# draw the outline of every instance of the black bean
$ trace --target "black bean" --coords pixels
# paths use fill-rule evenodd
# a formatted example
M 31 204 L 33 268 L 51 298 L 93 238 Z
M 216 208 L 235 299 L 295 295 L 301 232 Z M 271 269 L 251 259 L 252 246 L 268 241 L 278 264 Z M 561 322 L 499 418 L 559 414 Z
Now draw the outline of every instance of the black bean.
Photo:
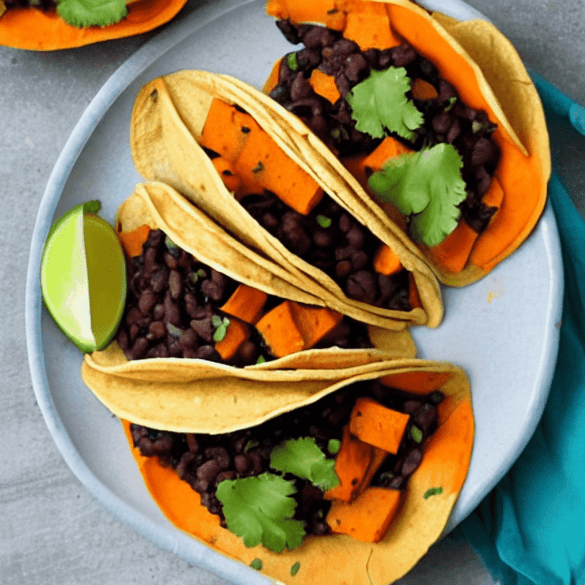
M 138 301 L 138 308 L 143 315 L 148 315 L 155 305 L 157 301 L 157 295 L 150 289 L 148 288 L 142 292 Z
M 336 265 L 336 276 L 340 279 L 346 278 L 352 271 L 353 267 L 351 261 L 347 260 L 340 260 Z
M 198 319 L 190 320 L 190 326 L 195 333 L 202 339 L 208 343 L 212 342 L 214 329 L 211 321 L 211 317 L 206 318 L 197 320 Z
M 170 270 L 169 276 L 168 283 L 172 298 L 176 300 L 181 296 L 182 290 L 182 278 L 181 273 L 177 270 Z
M 198 467 L 196 473 L 197 478 L 206 482 L 210 483 L 214 482 L 217 475 L 220 471 L 220 467 L 217 461 L 213 459 L 210 459 Z
M 185 434 L 187 444 L 189 451 L 195 454 L 199 451 L 199 443 L 195 434 L 191 433 L 186 433 L 186 436 Z
M 417 447 L 411 450 L 406 456 L 402 465 L 401 470 L 402 475 L 406 476 L 410 476 L 419 466 L 421 462 L 423 457 L 423 453 L 421 449 Z
M 208 359 L 217 358 L 218 355 L 214 347 L 210 345 L 204 345 L 199 347 L 196 351 L 196 357 L 199 359 Z
M 366 237 L 365 233 L 363 228 L 357 225 L 353 225 L 345 235 L 348 242 L 353 248 L 360 249 L 363 247 Z
M 376 279 L 373 273 L 369 271 L 361 270 L 351 275 L 347 280 L 345 290 L 349 298 L 371 304 L 374 302 L 377 292 Z
M 205 450 L 206 457 L 212 458 L 216 461 L 218 465 L 220 470 L 226 470 L 230 466 L 231 460 L 229 455 L 227 451 L 224 447 L 210 447 Z
M 165 323 L 170 323 L 178 327 L 181 325 L 181 320 L 180 311 L 178 306 L 173 300 L 171 295 L 168 290 L 163 301 L 164 309 L 164 319 Z
M 295 101 L 304 99 L 310 96 L 314 93 L 311 85 L 306 77 L 302 71 L 296 74 L 293 80 L 290 88 L 290 92 L 291 100 Z
M 393 65 L 397 67 L 404 67 L 410 64 L 418 58 L 414 49 L 408 45 L 404 44 L 390 49 L 391 57 Z
M 354 271 L 359 271 L 365 268 L 369 264 L 370 259 L 367 253 L 362 250 L 359 250 L 351 254 L 351 263 Z
M 344 70 L 344 75 L 350 82 L 355 83 L 364 78 L 368 72 L 368 64 L 365 58 L 361 54 L 358 53 L 348 56 L 345 61 Z
M 310 49 L 318 49 L 332 44 L 336 40 L 337 36 L 334 32 L 324 27 L 318 26 L 314 26 L 303 34 L 301 38 L 304 45 Z M 300 29 L 298 33 L 302 33 Z
M 164 322 L 158 320 L 150 323 L 148 327 L 148 332 L 146 338 L 151 341 L 162 339 L 166 336 L 167 332 Z
M 134 342 L 129 352 L 131 356 L 131 359 L 138 359 L 143 356 L 146 352 L 148 348 L 148 340 L 144 337 L 138 337 Z
M 313 233 L 313 241 L 316 246 L 323 248 L 329 248 L 332 244 L 332 238 L 331 233 L 325 230 L 317 229 Z

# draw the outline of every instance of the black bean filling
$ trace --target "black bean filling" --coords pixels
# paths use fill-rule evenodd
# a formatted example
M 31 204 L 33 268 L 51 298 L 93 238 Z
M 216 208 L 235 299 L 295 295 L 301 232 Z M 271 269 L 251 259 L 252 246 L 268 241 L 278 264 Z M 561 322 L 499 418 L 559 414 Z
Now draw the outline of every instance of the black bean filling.
M 389 276 L 377 273 L 373 267 L 373 259 L 382 242 L 329 197 L 325 195 L 319 204 L 307 215 L 303 215 L 286 206 L 276 195 L 266 192 L 262 195 L 250 195 L 242 198 L 241 203 L 251 216 L 280 241 L 290 251 L 327 274 L 338 284 L 349 298 L 387 309 L 410 311 L 408 272 L 404 269 Z
M 152 230 L 143 246 L 142 254 L 127 263 L 127 279 L 128 285 L 126 307 L 116 337 L 118 343 L 128 359 L 176 357 L 205 359 L 218 362 L 223 361 L 215 348 L 216 319 L 234 318 L 223 314 L 219 308 L 225 303 L 238 286 L 236 281 L 198 261 L 190 254 L 176 246 L 161 230 Z M 344 348 L 371 347 L 366 326 L 345 316 L 338 326 L 314 347 L 338 346 Z M 274 359 L 257 329 L 251 328 L 250 338 L 242 344 L 234 358 L 228 361 L 229 365 L 242 366 L 254 364 L 261 358 L 266 361 Z M 267 312 L 282 301 L 279 297 L 269 296 L 264 308 Z
M 461 101 L 455 88 L 439 76 L 437 69 L 431 62 L 417 54 L 413 48 L 406 44 L 386 50 L 370 49 L 362 52 L 356 43 L 342 37 L 341 33 L 321 26 L 304 24 L 296 26 L 286 19 L 276 23 L 286 38 L 293 44 L 303 43 L 306 47 L 286 56 L 281 62 L 278 85 L 270 92 L 271 97 L 298 116 L 340 157 L 372 151 L 382 141 L 356 130 L 350 107 L 344 98 L 353 87 L 367 77 L 371 70 L 384 70 L 391 66 L 404 67 L 411 79 L 419 78 L 433 84 L 439 97 L 429 100 L 413 100 L 416 106 L 424 115 L 424 124 L 416 133 L 414 144 L 406 144 L 415 150 L 441 143 L 452 144 L 463 158 L 462 175 L 467 187 L 467 199 L 460 204 L 463 219 L 477 233 L 484 231 L 497 208 L 484 205 L 481 200 L 488 188 L 500 158 L 500 150 L 492 136 L 497 125 L 491 123 L 484 111 L 470 108 Z M 309 78 L 314 68 L 333 76 L 341 96 L 333 105 L 315 92 L 309 82 Z
M 176 470 L 177 474 L 201 495 L 202 505 L 223 520 L 222 506 L 215 494 L 220 481 L 256 476 L 269 470 L 270 451 L 285 440 L 303 437 L 313 437 L 323 452 L 328 453 L 327 447 L 331 439 L 341 440 L 343 426 L 347 424 L 357 397 L 368 396 L 389 408 L 412 415 L 397 455 L 389 454 L 372 481 L 371 485 L 393 489 L 404 489 L 410 476 L 422 462 L 424 441 L 437 429 L 438 406 L 445 396 L 438 390 L 424 396 L 415 395 L 387 387 L 376 380 L 356 383 L 318 401 L 314 404 L 279 416 L 253 428 L 217 435 L 172 433 L 131 424 L 131 432 L 134 444 L 145 457 L 157 456 L 162 465 Z M 304 521 L 307 534 L 323 535 L 330 531 L 325 519 L 331 503 L 323 498 L 323 493 L 309 482 L 287 475 L 286 479 L 295 479 L 297 505 L 295 518 Z

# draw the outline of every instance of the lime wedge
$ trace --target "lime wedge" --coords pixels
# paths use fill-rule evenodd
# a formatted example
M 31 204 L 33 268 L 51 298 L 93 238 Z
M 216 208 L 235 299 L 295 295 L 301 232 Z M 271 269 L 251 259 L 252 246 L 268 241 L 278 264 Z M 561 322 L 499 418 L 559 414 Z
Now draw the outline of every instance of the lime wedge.
M 96 209 L 95 204 L 81 204 L 68 212 L 53 226 L 46 240 L 41 263 L 41 291 L 46 307 L 57 324 L 76 346 L 85 352 L 103 349 L 115 333 L 123 313 L 126 296 L 126 268 L 124 254 L 114 230 L 105 220 L 90 212 Z

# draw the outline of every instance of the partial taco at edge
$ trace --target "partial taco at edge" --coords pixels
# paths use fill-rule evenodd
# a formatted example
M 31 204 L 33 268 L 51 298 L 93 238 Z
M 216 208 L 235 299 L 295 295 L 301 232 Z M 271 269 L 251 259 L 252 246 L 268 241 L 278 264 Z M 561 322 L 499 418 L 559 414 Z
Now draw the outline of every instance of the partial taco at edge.
M 550 163 L 547 128 L 540 99 L 514 47 L 492 24 L 482 21 L 459 22 L 438 13 L 431 14 L 409 1 L 268 0 L 267 8 L 290 43 L 303 43 L 306 47 L 288 54 L 276 64 L 264 88 L 283 108 L 299 116 L 326 144 L 314 143 L 360 197 L 372 201 L 380 214 L 383 209 L 423 253 L 443 283 L 459 287 L 477 281 L 521 245 L 536 225 L 546 202 Z
M 262 93 L 233 78 L 201 71 L 181 71 L 151 81 L 138 93 L 131 119 L 131 152 L 138 171 L 147 179 L 165 182 L 176 189 L 237 239 L 305 283 L 306 291 L 322 299 L 325 305 L 355 318 L 394 329 L 415 325 L 437 326 L 442 319 L 443 309 L 439 283 L 419 252 L 385 216 L 376 214 L 369 203 L 357 199 L 343 178 L 305 137 L 307 129 L 295 116 L 289 115 L 296 126 L 283 128 L 281 107 Z
M 449 364 L 417 360 L 397 360 L 344 369 L 303 371 L 303 379 L 290 384 L 290 393 L 307 384 L 324 383 L 319 399 L 261 424 L 246 426 L 227 434 L 189 432 L 182 434 L 169 433 L 123 421 L 125 432 L 146 487 L 165 516 L 176 526 L 215 551 L 253 567 L 262 574 L 283 583 L 375 585 L 387 585 L 406 574 L 442 534 L 467 475 L 473 443 L 474 427 L 469 385 L 463 370 Z
M 100 7 L 89 6 L 83 2 L 70 1 L 58 2 L 51 0 L 31 1 L 29 6 L 22 6 L 22 2 L 11 0 L 0 0 L 0 44 L 19 49 L 46 51 L 74 48 L 98 42 L 140 34 L 151 30 L 171 20 L 185 4 L 187 0 L 132 0 L 103 3 Z

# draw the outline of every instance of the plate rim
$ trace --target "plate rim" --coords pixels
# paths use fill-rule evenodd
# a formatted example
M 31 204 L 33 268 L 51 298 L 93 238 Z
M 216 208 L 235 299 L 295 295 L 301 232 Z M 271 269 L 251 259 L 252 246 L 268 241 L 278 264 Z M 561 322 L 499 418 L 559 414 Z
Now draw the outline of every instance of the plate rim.
M 43 247 L 57 207 L 70 173 L 87 142 L 102 119 L 117 99 L 138 76 L 164 54 L 208 22 L 249 4 L 256 4 L 260 0 L 211 0 L 170 25 L 146 43 L 117 68 L 95 95 L 75 126 L 57 159 L 40 202 L 32 234 L 26 277 L 25 298 L 25 333 L 29 365 L 35 397 L 52 438 L 68 466 L 92 496 L 116 518 L 128 525 L 157 545 L 225 579 L 244 585 L 270 582 L 266 577 L 219 552 L 208 548 L 199 541 L 175 528 L 172 524 L 161 526 L 124 501 L 101 482 L 82 459 L 63 423 L 52 398 L 48 381 L 43 348 L 41 324 L 42 302 L 38 275 Z M 540 394 L 532 410 L 533 424 L 528 427 L 523 441 L 519 441 L 513 461 L 518 457 L 532 436 L 541 417 L 547 400 L 558 351 L 559 331 L 558 327 L 547 336 L 548 344 L 543 349 L 548 357 L 546 363 L 542 362 L 537 378 L 548 386 L 548 390 Z M 560 320 L 563 292 L 563 271 L 558 230 L 549 200 L 537 229 L 546 228 L 545 239 L 551 257 L 559 257 L 559 266 L 550 265 L 553 273 L 558 266 L 559 272 L 553 280 L 551 299 L 558 300 L 557 312 Z M 487 18 L 462 0 L 420 0 L 420 4 L 429 9 L 459 14 L 466 13 L 469 18 Z M 503 465 L 499 476 L 492 478 L 487 493 L 500 481 L 510 467 Z M 445 532 L 452 528 L 453 515 Z M 467 514 L 457 520 L 462 521 Z

